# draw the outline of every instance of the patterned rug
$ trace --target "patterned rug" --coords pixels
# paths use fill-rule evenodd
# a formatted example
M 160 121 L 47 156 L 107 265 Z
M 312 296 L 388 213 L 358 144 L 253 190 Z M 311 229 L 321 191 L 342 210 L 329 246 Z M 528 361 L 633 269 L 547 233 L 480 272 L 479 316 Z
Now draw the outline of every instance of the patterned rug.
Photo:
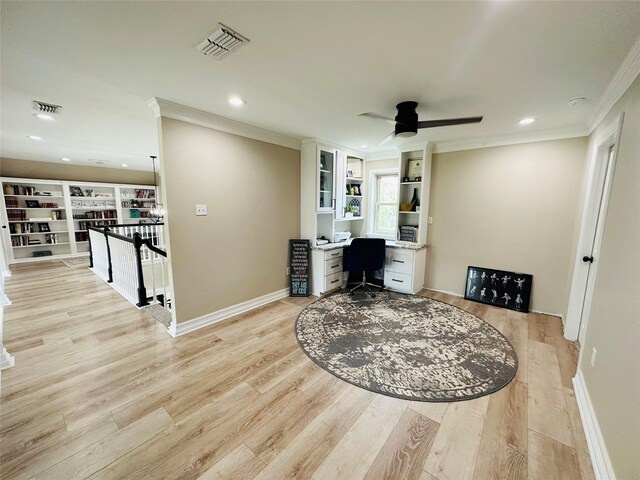
M 381 394 L 410 400 L 434 402 L 448 402 L 466 400 L 489 394 L 506 386 L 513 378 L 517 369 L 517 358 L 514 348 L 504 336 L 488 323 L 463 310 L 448 304 L 419 296 L 406 295 L 385 291 L 372 296 L 365 293 L 354 294 L 340 293 L 323 298 L 306 307 L 296 321 L 296 334 L 302 350 L 318 365 L 344 381 Z

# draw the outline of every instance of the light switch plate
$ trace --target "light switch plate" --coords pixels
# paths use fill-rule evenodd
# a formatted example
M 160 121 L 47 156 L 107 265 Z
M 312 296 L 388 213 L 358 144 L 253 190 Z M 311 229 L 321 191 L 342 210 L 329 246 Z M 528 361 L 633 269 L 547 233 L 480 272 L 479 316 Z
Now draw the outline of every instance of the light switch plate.
M 207 214 L 207 206 L 203 204 L 197 204 L 196 207 L 196 216 L 206 216 Z

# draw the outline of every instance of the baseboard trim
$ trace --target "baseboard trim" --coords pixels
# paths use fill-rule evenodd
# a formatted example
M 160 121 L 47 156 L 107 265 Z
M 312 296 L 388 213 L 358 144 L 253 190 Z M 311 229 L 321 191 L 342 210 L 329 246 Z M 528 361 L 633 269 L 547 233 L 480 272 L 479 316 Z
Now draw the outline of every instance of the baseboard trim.
M 0 370 L 3 370 L 15 366 L 15 357 L 9 354 L 5 348 L 2 348 L 2 349 L 0 353 Z
M 432 288 L 424 288 L 427 290 L 433 291 L 435 292 L 442 293 L 458 297 L 464 298 L 464 295 L 462 293 L 443 290 L 436 289 Z M 538 313 L 546 315 L 559 317 L 562 321 L 562 322 L 564 326 L 564 318 L 562 314 L 556 313 L 546 312 L 532 309 L 528 311 L 531 312 Z
M 595 476 L 597 480 L 615 480 L 615 475 L 611 463 L 597 419 L 584 379 L 582 371 L 578 369 L 576 375 L 572 380 L 578 407 L 594 471 Z
M 244 313 L 277 300 L 287 297 L 290 289 L 286 288 L 281 290 L 264 295 L 205 315 L 197 318 L 176 324 L 172 323 L 169 328 L 169 333 L 175 337 L 183 335 L 230 318 L 236 315 Z

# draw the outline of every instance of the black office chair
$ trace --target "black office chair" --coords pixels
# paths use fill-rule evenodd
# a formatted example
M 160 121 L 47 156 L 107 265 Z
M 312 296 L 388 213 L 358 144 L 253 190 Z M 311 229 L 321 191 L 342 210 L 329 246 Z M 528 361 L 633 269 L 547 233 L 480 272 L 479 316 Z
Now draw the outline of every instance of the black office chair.
M 383 286 L 367 282 L 366 276 L 366 272 L 379 270 L 384 267 L 385 255 L 385 240 L 377 238 L 356 238 L 352 240 L 350 247 L 345 251 L 345 270 L 362 272 L 362 281 L 349 291 L 352 293 L 359 288 L 363 288 L 368 291 L 372 291 L 370 286 L 379 288 L 381 292 Z

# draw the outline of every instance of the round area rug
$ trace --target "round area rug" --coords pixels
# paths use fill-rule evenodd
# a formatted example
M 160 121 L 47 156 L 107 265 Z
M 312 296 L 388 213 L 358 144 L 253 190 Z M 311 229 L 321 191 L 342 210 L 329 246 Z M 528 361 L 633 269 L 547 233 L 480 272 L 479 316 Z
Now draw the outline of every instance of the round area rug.
M 383 291 L 372 296 L 362 293 L 340 293 L 323 298 L 307 306 L 297 318 L 296 333 L 301 348 L 316 364 L 344 381 L 381 394 L 410 400 L 434 402 L 448 402 L 466 400 L 489 394 L 507 385 L 513 378 L 517 369 L 517 358 L 514 348 L 504 336 L 488 323 L 461 309 L 442 302 L 419 296 Z

